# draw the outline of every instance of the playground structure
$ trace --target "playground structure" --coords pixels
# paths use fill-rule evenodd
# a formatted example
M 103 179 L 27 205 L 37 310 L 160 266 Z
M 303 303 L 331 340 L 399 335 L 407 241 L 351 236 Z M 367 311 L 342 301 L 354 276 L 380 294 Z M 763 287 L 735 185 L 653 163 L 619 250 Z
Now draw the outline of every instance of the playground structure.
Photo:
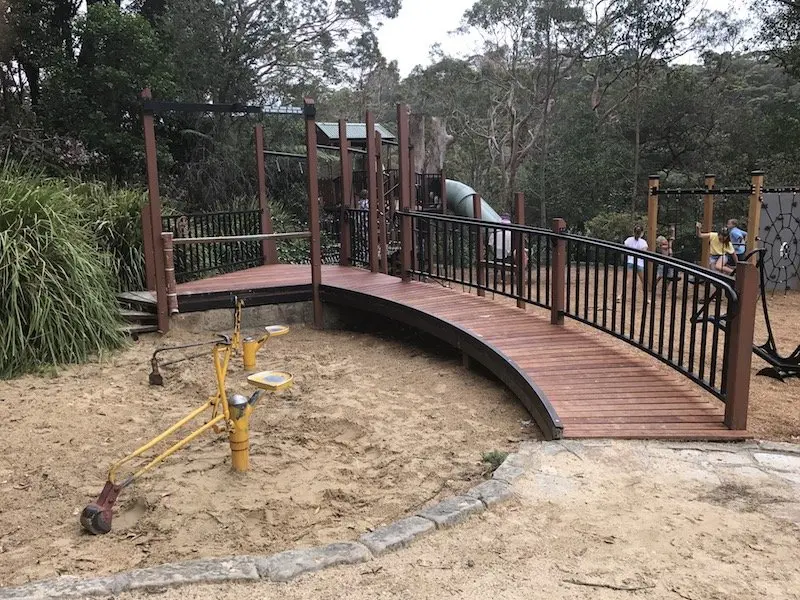
M 715 215 L 720 199 L 724 200 L 725 218 L 719 222 L 721 227 L 729 218 L 736 218 L 747 232 L 746 255 L 757 267 L 759 272 L 759 292 L 767 334 L 766 343 L 753 346 L 753 352 L 770 365 L 757 373 L 779 379 L 800 376 L 800 345 L 788 356 L 780 355 L 770 319 L 767 297 L 768 292 L 774 294 L 780 285 L 785 292 L 800 286 L 800 253 L 798 249 L 798 235 L 800 231 L 800 203 L 797 198 L 798 187 L 765 188 L 763 171 L 752 171 L 750 188 L 715 188 L 716 176 L 711 174 L 705 176 L 705 189 L 659 189 L 659 177 L 652 176 L 649 181 L 648 216 L 648 239 L 653 239 L 661 231 L 659 198 L 664 198 L 673 203 L 675 209 L 667 211 L 667 218 L 680 212 L 680 203 L 702 195 L 702 231 L 714 231 Z M 709 243 L 705 240 L 701 243 L 700 266 L 708 265 Z M 709 298 L 697 313 L 696 318 L 713 318 L 708 313 Z M 673 231 L 679 225 L 674 217 L 667 223 Z M 726 317 L 717 315 L 723 327 Z
M 216 392 L 203 404 L 140 447 L 112 465 L 109 470 L 107 480 L 98 498 L 83 509 L 80 516 L 80 523 L 86 531 L 96 535 L 108 533 L 111 529 L 113 517 L 113 507 L 120 493 L 126 488 L 198 437 L 209 430 L 219 433 L 228 433 L 231 456 L 231 464 L 234 471 L 245 472 L 249 469 L 249 420 L 256 404 L 264 391 L 273 393 L 291 387 L 294 379 L 291 373 L 270 370 L 251 374 L 246 380 L 257 389 L 249 398 L 240 394 L 234 394 L 229 397 L 226 390 L 226 380 L 231 359 L 234 354 L 242 354 L 245 370 L 255 369 L 255 353 L 270 338 L 288 333 L 289 329 L 284 326 L 267 326 L 265 334 L 257 340 L 241 337 L 241 311 L 243 303 L 237 300 L 235 312 L 233 335 L 219 334 L 217 341 L 160 349 L 165 351 L 212 345 L 211 353 L 216 381 Z M 150 460 L 123 479 L 119 478 L 119 471 L 128 464 L 171 437 L 186 426 L 210 412 L 210 416 L 201 425 Z M 157 350 L 151 361 L 150 384 L 164 385 L 158 369 Z M 173 360 L 171 364 L 194 357 Z
M 396 138 L 384 143 L 370 112 L 364 122 L 364 148 L 350 146 L 346 121 L 338 121 L 338 136 L 328 136 L 327 152 L 338 143 L 340 174 L 334 195 L 342 204 L 326 209 L 334 216 L 326 230 L 339 260 L 324 260 L 314 101 L 306 100 L 303 107 L 279 109 L 305 120 L 306 148 L 304 159 L 310 230 L 276 235 L 263 223 L 265 208 L 260 209 L 259 230 L 246 234 L 175 237 L 175 231 L 152 230 L 148 274 L 161 262 L 166 266 L 153 279 L 161 331 L 169 328 L 169 312 L 229 307 L 233 296 L 245 297 L 250 305 L 311 300 L 314 326 L 322 327 L 323 302 L 375 313 L 427 330 L 462 350 L 465 363 L 479 362 L 501 377 L 529 410 L 546 437 L 647 437 L 725 439 L 746 436 L 746 417 L 758 277 L 754 264 L 739 265 L 735 280 L 679 260 L 567 233 L 565 222 L 555 219 L 552 231 L 526 226 L 523 195 L 514 196 L 513 223 L 505 222 L 469 187 L 439 174 L 414 173 L 407 106 L 398 105 Z M 205 277 L 180 278 L 185 271 L 170 262 L 172 244 L 189 256 L 206 246 L 249 244 L 265 246 L 290 237 L 309 241 L 306 264 L 282 265 L 262 251 L 261 267 L 216 260 L 204 270 Z M 659 378 L 646 363 L 610 352 L 593 338 L 573 338 L 563 326 L 565 316 L 594 328 L 664 363 L 683 379 Z M 499 307 L 486 296 L 512 298 L 519 310 L 531 305 L 550 310 L 550 322 L 545 329 L 508 305 Z M 652 180 L 648 208 L 648 237 L 654 237 L 658 227 L 659 200 L 677 192 L 658 189 L 658 180 Z M 392 147 L 397 160 L 396 185 L 386 188 L 385 165 L 380 159 L 384 147 Z M 358 182 L 352 159 L 356 154 L 366 167 L 366 208 L 356 204 Z M 624 267 L 630 255 L 644 266 L 645 278 L 641 281 Z M 729 192 L 712 184 L 698 191 L 712 200 Z M 755 185 L 735 192 L 748 193 L 749 209 L 759 205 Z M 494 329 L 478 326 L 474 314 L 491 314 Z M 152 201 L 145 211 L 148 223 L 159 224 Z M 152 164 L 150 194 L 157 196 L 157 172 Z M 149 136 L 148 154 L 155 154 L 154 136 Z M 266 192 L 260 182 L 259 200 L 264 208 Z M 711 318 L 693 319 L 702 307 Z M 145 111 L 160 107 L 145 103 Z

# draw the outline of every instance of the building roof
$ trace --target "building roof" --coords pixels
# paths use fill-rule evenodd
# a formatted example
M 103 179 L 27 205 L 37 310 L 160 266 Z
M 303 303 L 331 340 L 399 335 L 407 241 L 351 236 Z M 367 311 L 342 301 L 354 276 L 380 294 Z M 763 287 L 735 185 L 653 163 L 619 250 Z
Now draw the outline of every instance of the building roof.
M 366 123 L 347 123 L 346 135 L 348 140 L 366 140 Z M 321 131 L 331 140 L 339 140 L 339 134 L 338 123 L 322 122 L 318 122 L 316 127 Z M 395 135 L 385 127 L 376 123 L 375 128 L 380 134 L 383 139 L 395 140 Z

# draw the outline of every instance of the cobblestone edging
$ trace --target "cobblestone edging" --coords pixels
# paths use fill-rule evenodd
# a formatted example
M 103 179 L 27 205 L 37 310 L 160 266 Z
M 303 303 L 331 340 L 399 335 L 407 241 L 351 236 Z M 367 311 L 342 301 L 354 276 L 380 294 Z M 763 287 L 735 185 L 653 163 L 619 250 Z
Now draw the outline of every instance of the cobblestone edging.
M 375 557 L 407 546 L 415 539 L 436 530 L 456 525 L 498 503 L 512 497 L 511 483 L 525 472 L 523 468 L 531 462 L 532 453 L 523 451 L 516 454 L 510 454 L 494 473 L 493 478 L 475 486 L 464 494 L 448 498 L 433 506 L 362 535 L 357 542 L 339 542 L 317 547 L 282 552 L 271 556 L 249 556 L 197 559 L 129 571 L 102 577 L 88 579 L 72 576 L 66 576 L 35 582 L 12 588 L 0 588 L 0 600 L 33 600 L 59 598 L 109 597 L 128 591 L 148 589 L 154 590 L 189 584 L 252 581 L 286 582 L 304 574 L 335 566 L 368 562 Z

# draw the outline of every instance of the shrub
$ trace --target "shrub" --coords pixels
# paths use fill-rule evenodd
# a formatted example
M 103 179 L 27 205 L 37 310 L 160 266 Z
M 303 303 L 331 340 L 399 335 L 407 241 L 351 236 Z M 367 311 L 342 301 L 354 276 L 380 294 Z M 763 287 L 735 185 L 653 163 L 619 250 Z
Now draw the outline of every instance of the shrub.
M 617 243 L 621 243 L 632 234 L 633 228 L 635 224 L 640 224 L 646 230 L 646 219 L 638 216 L 633 216 L 629 213 L 611 212 L 603 212 L 598 214 L 586 223 L 586 232 L 588 236 Z
M 0 171 L 0 287 L 3 291 L 0 300 L 0 378 L 7 378 L 48 365 L 84 361 L 92 355 L 121 346 L 124 342 L 117 305 L 104 261 L 81 217 L 81 207 L 69 187 L 60 182 L 31 175 L 17 175 L 6 168 Z

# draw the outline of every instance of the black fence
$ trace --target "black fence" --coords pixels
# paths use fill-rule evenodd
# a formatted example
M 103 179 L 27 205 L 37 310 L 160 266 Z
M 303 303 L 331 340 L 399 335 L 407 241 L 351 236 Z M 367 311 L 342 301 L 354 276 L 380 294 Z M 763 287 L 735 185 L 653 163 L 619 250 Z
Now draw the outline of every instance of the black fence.
M 364 209 L 348 209 L 347 211 L 351 241 L 350 256 L 350 263 L 354 266 L 365 268 L 369 268 L 369 211 Z
M 563 314 L 627 342 L 657 358 L 723 400 L 727 398 L 726 375 L 730 341 L 726 331 L 727 320 L 737 309 L 737 296 L 731 278 L 702 269 L 684 261 L 629 249 L 621 245 L 543 229 L 412 211 L 404 214 L 411 216 L 413 245 L 411 273 L 421 279 L 436 279 L 552 309 L 554 281 L 564 281 Z M 355 240 L 366 250 L 366 236 L 357 228 L 351 228 Z M 564 257 L 564 271 L 557 273 L 556 253 Z
M 260 241 L 248 241 L 238 242 L 232 241 L 207 244 L 188 243 L 184 244 L 176 244 L 174 250 L 175 275 L 177 283 L 262 265 L 262 247 Z M 162 216 L 162 231 L 172 232 L 175 238 L 185 238 L 251 235 L 261 233 L 261 210 L 257 210 L 185 214 Z

